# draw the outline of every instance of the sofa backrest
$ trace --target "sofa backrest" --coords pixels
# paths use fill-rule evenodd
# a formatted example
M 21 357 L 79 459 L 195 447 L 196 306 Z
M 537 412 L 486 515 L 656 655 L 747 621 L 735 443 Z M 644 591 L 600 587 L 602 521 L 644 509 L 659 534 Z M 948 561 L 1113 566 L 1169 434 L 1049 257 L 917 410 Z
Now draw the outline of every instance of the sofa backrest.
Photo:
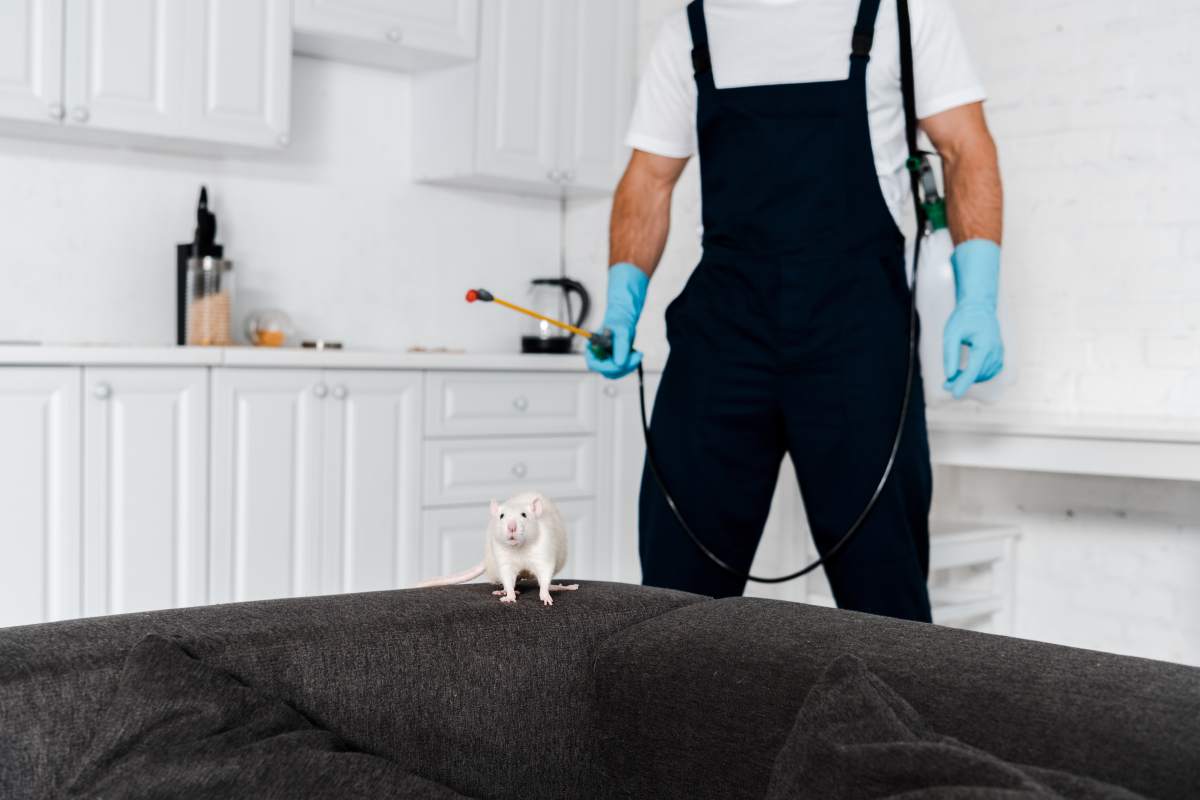
M 1012 762 L 1068 771 L 1113 783 L 1155 798 L 1200 798 L 1200 669 L 798 604 L 738 598 L 687 606 L 616 634 L 601 646 L 596 670 L 598 711 L 606 769 L 612 776 L 624 776 L 629 797 L 756 798 L 764 796 L 774 761 L 810 688 L 836 656 L 853 653 L 922 715 L 934 731 L 957 738 Z
M 361 750 L 393 758 L 414 772 L 476 797 L 562 798 L 598 781 L 593 755 L 596 735 L 592 717 L 592 668 L 598 646 L 613 632 L 703 599 L 697 596 L 618 584 L 584 583 L 579 591 L 559 596 L 553 607 L 543 607 L 534 594 L 523 594 L 516 606 L 502 605 L 481 585 L 235 604 L 0 629 L 0 798 L 54 797 L 77 768 L 100 713 L 112 695 L 127 651 L 150 632 L 178 638 L 197 657 L 226 669 L 249 684 L 285 699 L 318 725 L 333 731 Z

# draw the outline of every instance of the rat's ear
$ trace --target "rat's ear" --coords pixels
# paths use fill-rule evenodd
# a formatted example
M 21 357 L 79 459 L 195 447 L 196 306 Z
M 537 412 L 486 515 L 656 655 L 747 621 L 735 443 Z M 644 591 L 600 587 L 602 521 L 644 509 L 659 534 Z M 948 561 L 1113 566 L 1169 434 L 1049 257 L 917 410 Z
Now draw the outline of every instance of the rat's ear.
M 500 509 L 499 503 L 494 499 L 490 501 L 490 513 L 493 517 L 497 517 L 499 515 Z
M 543 512 L 543 502 L 541 496 L 535 496 L 532 501 L 530 507 L 532 512 L 535 517 L 540 517 Z

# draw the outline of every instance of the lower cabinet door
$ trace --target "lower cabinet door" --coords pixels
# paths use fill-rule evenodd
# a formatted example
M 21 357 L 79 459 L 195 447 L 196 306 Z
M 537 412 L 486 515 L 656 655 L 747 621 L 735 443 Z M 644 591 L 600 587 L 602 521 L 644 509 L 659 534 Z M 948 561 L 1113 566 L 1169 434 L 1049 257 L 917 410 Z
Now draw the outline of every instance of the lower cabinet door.
M 599 470 L 596 556 L 598 572 L 604 579 L 637 584 L 642 580 L 638 544 L 638 506 L 645 451 L 636 377 L 630 377 L 617 381 L 597 379 L 596 391 L 600 394 L 598 440 L 601 444 Z M 646 398 L 648 410 L 652 410 L 660 376 L 656 373 L 646 373 Z
M 337 371 L 325 372 L 329 400 L 325 403 L 322 530 L 322 592 L 372 591 L 405 587 L 419 580 L 417 527 L 419 522 L 420 410 L 422 375 L 418 372 L 368 371 Z
M 485 538 L 489 519 L 488 504 L 482 503 L 476 506 L 425 510 L 422 522 L 421 551 L 422 579 L 460 572 L 478 563 L 483 559 Z M 591 499 L 556 502 L 564 521 L 568 536 L 568 557 L 565 567 L 559 574 L 559 578 L 594 578 L 599 571 L 593 557 L 595 537 L 595 504 Z
M 84 406 L 83 515 L 83 610 L 86 615 L 112 614 L 202 604 L 208 601 L 207 573 L 208 553 L 206 496 L 208 459 L 208 371 L 204 368 L 145 368 L 88 368 L 83 371 Z
M 0 539 L 0 627 L 38 623 L 77 617 L 81 614 L 80 509 L 80 458 L 81 452 L 80 369 L 73 367 L 33 367 L 0 369 L 0 501 L 4 522 Z
M 320 521 L 322 486 L 322 416 L 331 391 L 320 370 L 219 368 L 212 371 L 212 403 L 211 551 L 210 602 L 227 602 L 317 594 L 322 591 Z

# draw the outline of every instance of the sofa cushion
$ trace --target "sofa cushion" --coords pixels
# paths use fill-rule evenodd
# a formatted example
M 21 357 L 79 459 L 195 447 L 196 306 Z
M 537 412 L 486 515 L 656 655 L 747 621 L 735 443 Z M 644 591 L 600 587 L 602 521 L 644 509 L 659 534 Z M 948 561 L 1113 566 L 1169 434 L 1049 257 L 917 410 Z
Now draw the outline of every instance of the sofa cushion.
M 860 659 L 850 654 L 835 658 L 808 694 L 774 766 L 766 800 L 856 800 L 860 798 L 953 800 L 1146 800 L 1119 787 L 1059 771 L 1010 764 L 983 751 L 934 732 L 908 703 L 868 670 Z
M 435 800 L 461 800 L 464 796 L 414 775 L 385 758 L 352 751 L 331 732 L 320 730 L 289 705 L 246 685 L 228 673 L 193 658 L 176 642 L 153 634 L 134 647 L 126 661 L 112 702 L 101 716 L 83 766 L 67 790 L 67 798 L 142 800 L 181 797 L 215 800 L 234 797 L 369 800 L 380 797 L 408 797 Z
M 128 651 L 149 632 L 180 638 L 195 655 L 291 705 L 316 724 L 335 733 L 355 749 L 391 758 L 405 767 L 472 796 L 565 797 L 594 783 L 596 734 L 592 698 L 592 669 L 599 644 L 615 631 L 705 598 L 694 595 L 620 584 L 583 582 L 579 591 L 562 594 L 550 608 L 526 594 L 514 605 L 500 604 L 485 584 L 246 603 L 79 620 L 0 631 L 0 798 L 59 797 L 67 770 L 79 760 L 102 711 L 116 693 L 117 679 Z
M 605 763 L 628 797 L 762 798 L 774 763 L 806 695 L 828 663 L 839 654 L 853 654 L 905 698 L 934 730 L 1013 762 L 1084 775 L 1157 798 L 1196 798 L 1200 771 L 1200 669 L 781 601 L 734 598 L 685 607 L 622 631 L 603 644 L 597 661 L 597 704 Z

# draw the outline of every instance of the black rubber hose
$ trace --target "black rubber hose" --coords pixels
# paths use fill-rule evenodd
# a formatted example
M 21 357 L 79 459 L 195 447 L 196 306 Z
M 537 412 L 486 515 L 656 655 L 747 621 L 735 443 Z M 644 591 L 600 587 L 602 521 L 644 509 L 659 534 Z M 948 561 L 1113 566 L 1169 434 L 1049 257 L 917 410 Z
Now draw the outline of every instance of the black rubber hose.
M 892 472 L 901 442 L 911 403 L 912 390 L 917 361 L 917 333 L 916 284 L 922 232 L 918 226 L 914 245 L 912 282 L 910 287 L 909 310 L 908 359 L 906 382 L 897 426 L 888 457 L 877 485 L 860 513 L 840 539 L 817 559 L 797 571 L 778 577 L 760 577 L 737 569 L 722 559 L 706 545 L 687 523 L 666 484 L 654 456 L 646 407 L 643 369 L 640 363 L 637 368 L 640 410 L 646 449 L 646 463 L 675 519 L 700 551 L 714 563 L 730 574 L 745 580 L 765 584 L 778 584 L 804 576 L 834 558 L 851 540 L 860 529 L 877 502 Z

